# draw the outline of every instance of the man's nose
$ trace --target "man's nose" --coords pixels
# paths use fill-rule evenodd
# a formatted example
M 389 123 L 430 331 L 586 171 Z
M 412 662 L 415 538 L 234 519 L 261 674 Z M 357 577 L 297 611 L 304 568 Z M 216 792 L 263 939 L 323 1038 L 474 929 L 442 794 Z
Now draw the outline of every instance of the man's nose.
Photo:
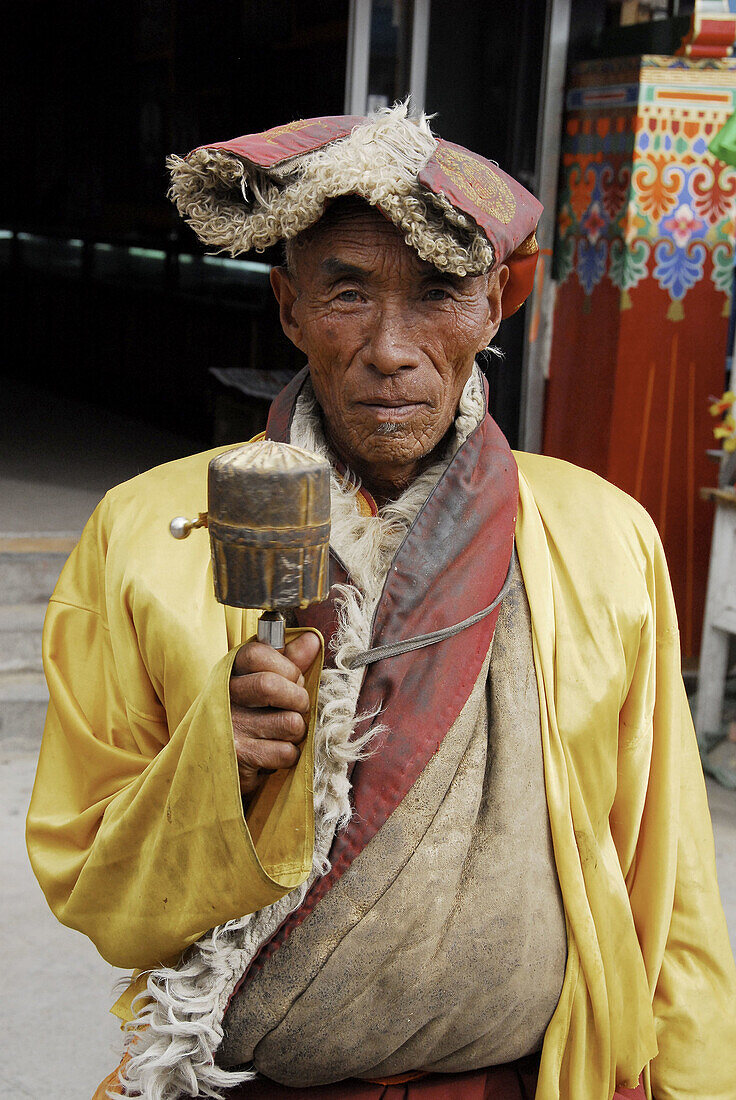
M 417 345 L 416 332 L 402 308 L 381 309 L 374 319 L 370 329 L 368 342 L 365 349 L 368 365 L 383 375 L 392 375 L 405 368 L 410 369 L 419 365 L 420 352 Z

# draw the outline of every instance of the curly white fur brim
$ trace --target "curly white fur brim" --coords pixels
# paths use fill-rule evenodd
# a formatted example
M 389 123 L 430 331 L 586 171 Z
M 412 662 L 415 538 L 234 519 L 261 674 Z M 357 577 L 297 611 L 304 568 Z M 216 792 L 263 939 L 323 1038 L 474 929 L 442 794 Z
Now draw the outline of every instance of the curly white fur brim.
M 167 161 L 172 180 L 169 196 L 203 243 L 237 255 L 254 249 L 259 252 L 281 241 L 290 240 L 315 223 L 323 214 L 326 202 L 341 195 L 356 195 L 377 207 L 402 231 L 405 241 L 421 258 L 441 270 L 461 275 L 479 275 L 492 269 L 495 257 L 492 245 L 477 224 L 445 199 L 419 184 L 417 176 L 433 154 L 437 143 L 424 117 L 417 123 L 408 118 L 406 103 L 379 111 L 345 137 L 314 151 L 296 156 L 265 171 L 234 154 L 208 148 L 197 149 L 186 157 L 170 156 Z

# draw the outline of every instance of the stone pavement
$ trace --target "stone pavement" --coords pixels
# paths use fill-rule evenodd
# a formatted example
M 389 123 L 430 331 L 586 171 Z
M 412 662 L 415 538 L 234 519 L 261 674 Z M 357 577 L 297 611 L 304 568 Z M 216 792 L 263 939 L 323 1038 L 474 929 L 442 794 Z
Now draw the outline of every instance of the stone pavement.
M 83 936 L 58 924 L 49 911 L 27 861 L 24 842 L 24 819 L 30 795 L 41 728 L 42 694 L 13 712 L 12 694 L 20 678 L 37 676 L 41 609 L 63 557 L 56 540 L 72 540 L 107 487 L 161 461 L 196 449 L 196 444 L 149 430 L 145 426 L 10 384 L 5 405 L 17 411 L 4 422 L 14 435 L 0 441 L 0 849 L 4 855 L 0 919 L 4 935 L 3 996 L 0 1002 L 0 1032 L 4 1037 L 0 1077 L 0 1100 L 89 1100 L 100 1080 L 119 1062 L 119 1026 L 107 1010 L 116 997 L 113 987 L 123 974 L 106 963 Z M 736 794 L 708 781 L 720 881 L 732 942 L 736 948 Z M 34 446 L 21 448 L 21 439 L 30 427 Z M 11 582 L 14 595 L 1 591 L 3 576 Z M 37 548 L 27 552 L 26 540 L 30 540 Z
M 0 743 L 0 847 L 3 853 L 2 925 L 3 931 L 3 995 L 0 1011 L 4 1055 L 0 1064 L 0 1097 L 7 1100 L 89 1100 L 97 1085 L 119 1060 L 119 1024 L 107 1011 L 115 998 L 111 988 L 122 974 L 104 961 L 85 937 L 60 925 L 51 914 L 31 870 L 25 850 L 24 823 L 35 770 L 36 755 L 28 751 L 3 752 Z
M 105 962 L 85 937 L 58 924 L 49 911 L 29 865 L 25 850 L 24 823 L 33 781 L 47 695 L 40 671 L 40 632 L 45 605 L 64 560 L 95 506 L 108 488 L 152 466 L 203 448 L 200 444 L 152 429 L 148 425 L 58 397 L 4 378 L 0 449 L 0 849 L 3 854 L 3 886 L 0 902 L 4 945 L 0 1032 L 3 1037 L 3 1056 L 0 1066 L 0 1099 L 7 1100 L 88 1100 L 101 1080 L 118 1064 L 121 1044 L 118 1022 L 107 1011 L 116 998 L 113 987 L 123 974 Z

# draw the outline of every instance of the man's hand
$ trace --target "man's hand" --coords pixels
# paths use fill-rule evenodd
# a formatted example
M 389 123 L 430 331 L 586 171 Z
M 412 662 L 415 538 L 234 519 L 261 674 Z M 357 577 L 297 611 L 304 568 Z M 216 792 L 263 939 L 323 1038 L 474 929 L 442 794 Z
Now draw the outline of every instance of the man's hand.
M 283 654 L 269 646 L 256 641 L 243 645 L 236 655 L 230 685 L 231 713 L 242 795 L 250 795 L 260 786 L 265 774 L 274 770 L 293 767 L 298 760 L 307 729 L 307 717 L 310 705 L 309 697 L 304 685 L 304 674 L 318 655 L 319 639 L 311 630 L 288 644 Z

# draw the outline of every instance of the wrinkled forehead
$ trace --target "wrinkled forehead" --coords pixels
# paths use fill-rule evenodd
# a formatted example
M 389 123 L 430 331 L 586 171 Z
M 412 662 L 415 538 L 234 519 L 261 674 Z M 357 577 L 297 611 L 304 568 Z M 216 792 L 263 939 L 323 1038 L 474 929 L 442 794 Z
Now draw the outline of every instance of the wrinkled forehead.
M 285 243 L 285 253 L 289 266 L 296 264 L 301 256 L 340 250 L 352 244 L 378 248 L 403 246 L 407 253 L 421 263 L 418 253 L 407 245 L 401 232 L 379 209 L 357 196 L 350 195 L 338 198 L 327 205 L 323 215 L 313 225 Z

